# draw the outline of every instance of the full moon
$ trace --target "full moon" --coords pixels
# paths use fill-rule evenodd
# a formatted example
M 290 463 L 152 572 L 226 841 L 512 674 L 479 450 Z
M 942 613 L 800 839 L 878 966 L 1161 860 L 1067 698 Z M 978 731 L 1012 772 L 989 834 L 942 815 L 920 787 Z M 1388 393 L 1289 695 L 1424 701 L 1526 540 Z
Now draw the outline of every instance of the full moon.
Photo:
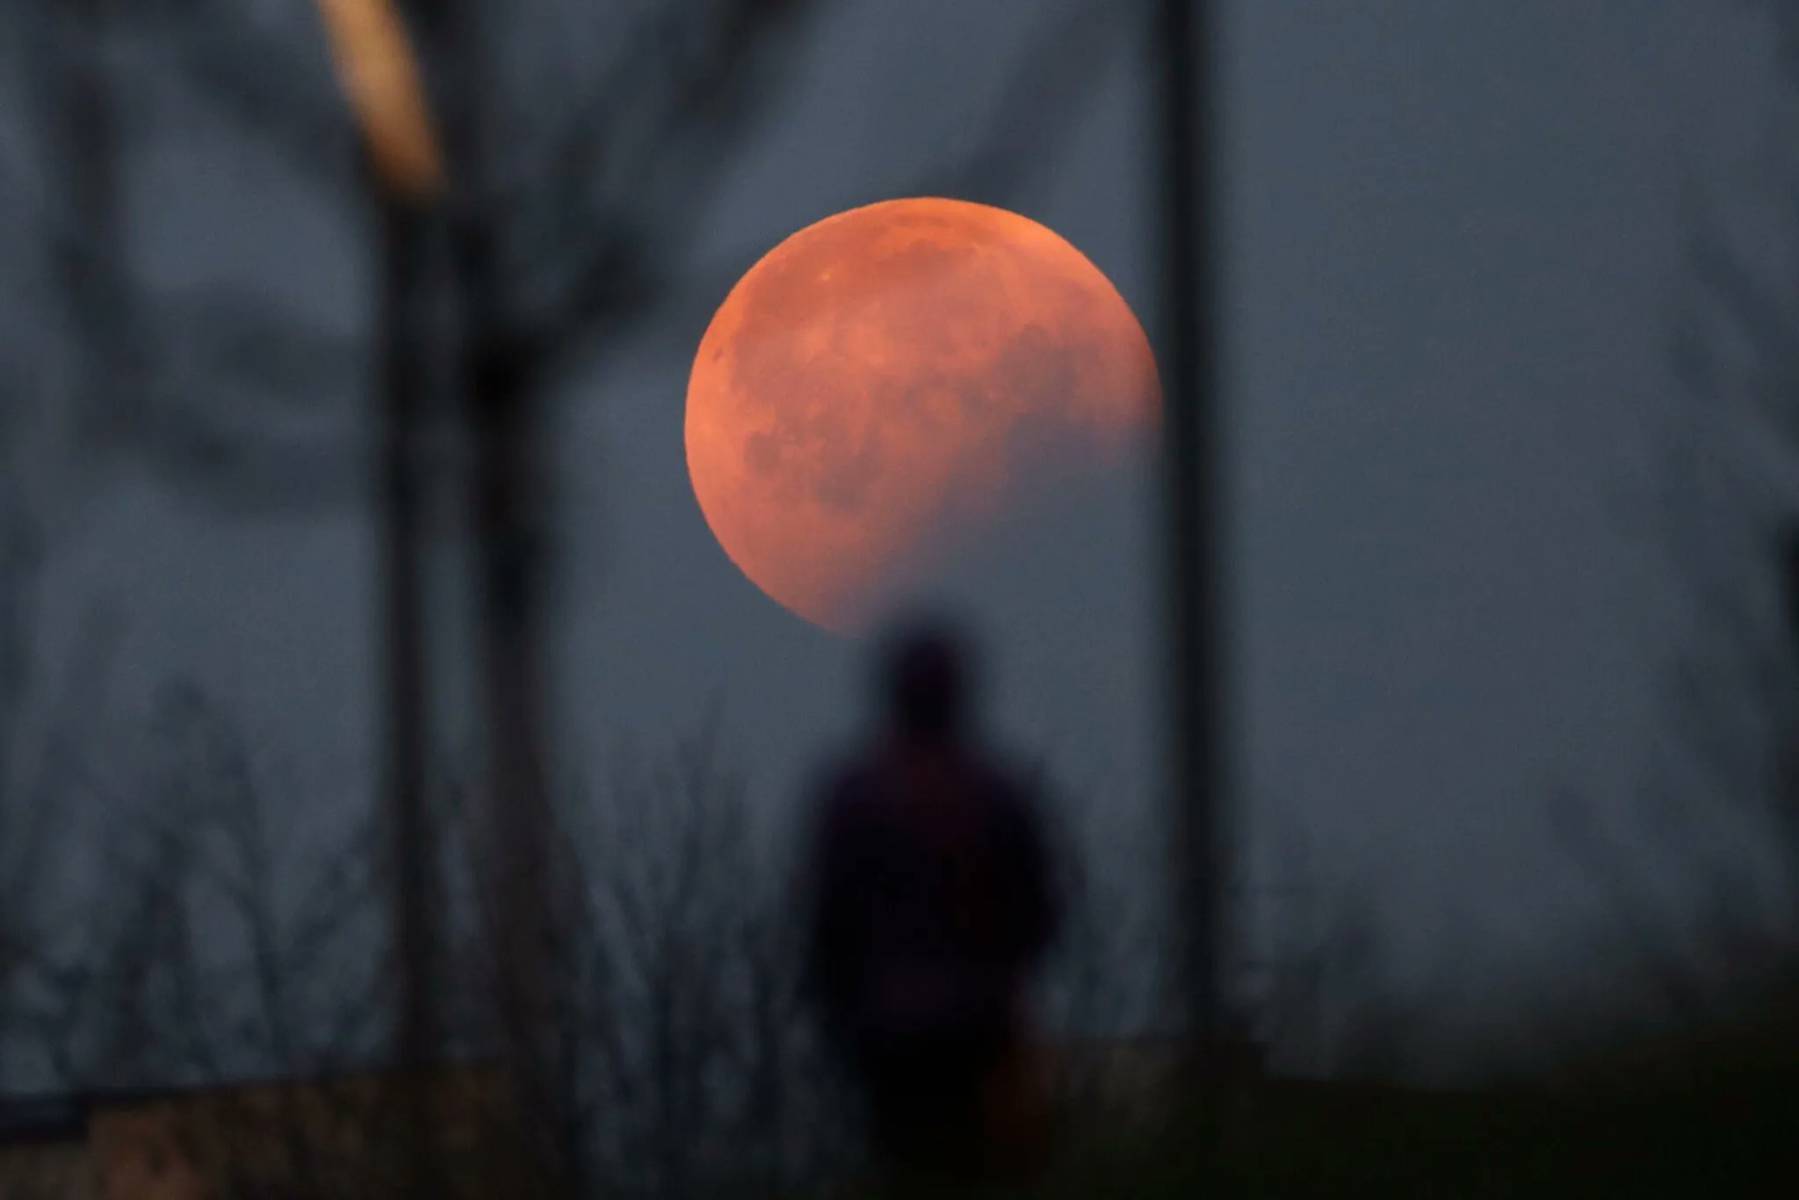
M 748 578 L 786 609 L 827 630 L 852 634 L 930 582 L 952 556 L 975 554 L 1006 520 L 1075 479 L 1120 469 L 1159 421 L 1161 397 L 1153 356 L 1142 327 L 1106 276 L 1066 240 L 1039 223 L 1005 209 L 941 198 L 890 200 L 836 214 L 792 234 L 759 260 L 730 291 L 701 339 L 690 377 L 685 416 L 686 459 L 697 502 L 724 552 Z

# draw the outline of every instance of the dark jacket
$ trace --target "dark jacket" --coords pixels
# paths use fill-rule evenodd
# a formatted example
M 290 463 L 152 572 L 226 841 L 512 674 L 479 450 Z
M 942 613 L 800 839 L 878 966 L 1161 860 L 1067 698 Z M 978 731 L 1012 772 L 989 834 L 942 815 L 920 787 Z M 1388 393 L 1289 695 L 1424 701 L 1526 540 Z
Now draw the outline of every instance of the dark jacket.
M 811 884 L 807 984 L 834 1034 L 856 1040 L 922 1035 L 997 1032 L 1011 1024 L 1027 974 L 1054 937 L 1060 917 L 1034 797 L 1010 774 L 961 747 L 894 747 L 875 751 L 829 777 L 818 800 L 810 869 Z

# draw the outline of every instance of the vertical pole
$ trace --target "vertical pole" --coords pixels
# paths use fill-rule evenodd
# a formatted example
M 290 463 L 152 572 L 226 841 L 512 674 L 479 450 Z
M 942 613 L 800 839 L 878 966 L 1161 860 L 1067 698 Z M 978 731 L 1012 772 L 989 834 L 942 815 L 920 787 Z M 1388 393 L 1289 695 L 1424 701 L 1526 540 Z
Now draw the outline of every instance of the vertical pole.
M 107 57 L 113 8 L 110 0 L 80 0 L 13 17 L 12 35 L 29 39 L 25 97 L 48 136 L 49 174 L 73 234 L 53 238 L 53 262 L 76 352 L 67 400 L 81 434 L 112 433 L 126 399 L 119 385 L 131 327 L 118 288 L 122 228 L 117 183 L 118 137 L 116 96 Z M 12 1001 L 9 976 L 23 957 L 38 882 L 53 860 L 44 852 L 53 829 L 53 815 L 46 806 L 32 807 L 9 787 L 22 782 L 17 755 L 32 655 L 29 624 L 44 558 L 46 527 L 27 502 L 31 492 L 11 461 L 0 461 L 0 502 L 9 506 L 0 519 L 0 832 L 8 839 L 0 844 L 0 1024 L 4 1024 Z M 0 1078 L 7 1072 L 8 1056 L 0 1051 Z M 0 404 L 30 406 L 9 396 Z M 0 436 L 7 436 L 7 421 L 0 418 Z
M 491 869 L 491 925 L 500 1012 L 523 1118 L 533 1127 L 539 1187 L 563 1191 L 574 1164 L 563 1161 L 559 1106 L 545 1052 L 557 1015 L 554 1004 L 557 951 L 551 899 L 556 892 L 550 843 L 547 678 L 541 622 L 540 587 L 542 572 L 541 481 L 535 413 L 522 388 L 507 350 L 477 318 L 469 377 L 476 455 L 474 509 L 478 538 L 483 708 L 488 747 L 483 832 Z
M 1215 227 L 1214 5 L 1205 0 L 1161 0 L 1159 9 L 1162 229 L 1156 256 L 1163 265 L 1163 337 L 1166 368 L 1165 497 L 1169 637 L 1168 766 L 1176 841 L 1176 930 L 1191 1037 L 1203 1067 L 1211 1062 L 1220 1032 L 1222 939 L 1224 762 L 1221 712 L 1218 395 Z
M 1788 862 L 1799 856 L 1799 691 L 1791 687 L 1795 672 L 1799 670 L 1799 523 L 1790 521 L 1783 530 L 1779 547 L 1781 580 L 1783 593 L 1789 690 L 1784 697 L 1784 706 L 1778 699 L 1774 718 L 1779 724 L 1776 731 L 1777 793 L 1774 800 L 1787 843 Z M 1792 916 L 1799 919 L 1799 896 L 1792 900 Z
M 436 929 L 436 843 L 428 809 L 426 713 L 428 690 L 420 479 L 416 439 L 428 384 L 427 361 L 419 332 L 427 283 L 426 220 L 401 200 L 388 199 L 382 206 L 384 253 L 379 321 L 384 399 L 380 491 L 383 501 L 383 615 L 387 684 L 387 783 L 396 962 L 399 973 L 398 1045 L 407 1196 L 434 1196 L 434 1147 L 426 1088 L 439 1041 L 432 985 L 438 974 Z
M 1782 579 L 1790 645 L 1799 652 L 1799 523 L 1792 523 L 1784 532 L 1780 546 Z
M 318 0 L 318 8 L 344 92 L 358 120 L 380 209 L 382 254 L 378 305 L 382 444 L 375 483 L 382 513 L 382 625 L 385 651 L 387 740 L 384 770 L 392 893 L 392 931 L 399 998 L 394 1030 L 401 1069 L 398 1082 L 405 1196 L 442 1196 L 428 1070 L 434 1066 L 440 1034 L 432 991 L 439 972 L 437 845 L 431 820 L 426 769 L 428 688 L 421 480 L 417 438 L 432 377 L 424 322 L 431 290 L 431 214 L 445 184 L 437 139 L 428 111 L 421 69 L 396 0 Z
M 450 6 L 446 32 L 456 96 L 448 103 L 455 123 L 453 154 L 463 185 L 452 237 L 465 342 L 461 382 L 474 459 L 471 500 L 475 528 L 480 689 L 487 756 L 480 831 L 485 856 L 490 954 L 514 1095 L 528 1138 L 530 1189 L 537 1196 L 578 1193 L 581 1162 L 575 1161 L 547 1049 L 559 1016 L 560 954 L 553 909 L 563 897 L 551 845 L 550 766 L 551 692 L 543 623 L 549 485 L 542 460 L 541 416 L 530 350 L 507 313 L 487 168 L 501 152 L 491 113 L 495 73 L 489 55 L 488 7 L 465 0 Z

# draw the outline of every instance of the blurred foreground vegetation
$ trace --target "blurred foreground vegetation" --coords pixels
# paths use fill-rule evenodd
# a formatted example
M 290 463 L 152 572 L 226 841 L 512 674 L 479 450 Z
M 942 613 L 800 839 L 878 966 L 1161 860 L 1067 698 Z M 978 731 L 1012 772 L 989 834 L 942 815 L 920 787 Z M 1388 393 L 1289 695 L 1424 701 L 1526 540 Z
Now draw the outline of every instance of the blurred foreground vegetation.
M 1617 1195 L 1787 1196 L 1799 1185 L 1799 1008 L 1789 1003 L 1763 1020 L 1613 1049 L 1547 1078 L 1477 1090 L 1443 1091 L 1376 1083 L 1263 1080 L 1242 1085 L 1221 1103 L 1181 1105 L 1162 1129 L 1126 1133 L 1096 1124 L 1070 1142 L 1044 1184 L 1026 1194 L 1050 1196 L 1536 1196 Z

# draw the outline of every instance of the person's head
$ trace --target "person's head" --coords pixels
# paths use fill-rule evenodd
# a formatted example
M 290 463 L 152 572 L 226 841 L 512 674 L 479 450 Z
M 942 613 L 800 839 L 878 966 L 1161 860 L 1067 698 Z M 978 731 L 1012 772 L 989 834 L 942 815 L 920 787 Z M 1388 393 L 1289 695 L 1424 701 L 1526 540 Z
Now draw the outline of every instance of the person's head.
M 969 718 L 972 687 L 972 655 L 963 637 L 947 621 L 921 620 L 901 626 L 888 637 L 880 661 L 879 685 L 891 726 L 904 736 L 926 739 L 949 739 L 961 735 Z

